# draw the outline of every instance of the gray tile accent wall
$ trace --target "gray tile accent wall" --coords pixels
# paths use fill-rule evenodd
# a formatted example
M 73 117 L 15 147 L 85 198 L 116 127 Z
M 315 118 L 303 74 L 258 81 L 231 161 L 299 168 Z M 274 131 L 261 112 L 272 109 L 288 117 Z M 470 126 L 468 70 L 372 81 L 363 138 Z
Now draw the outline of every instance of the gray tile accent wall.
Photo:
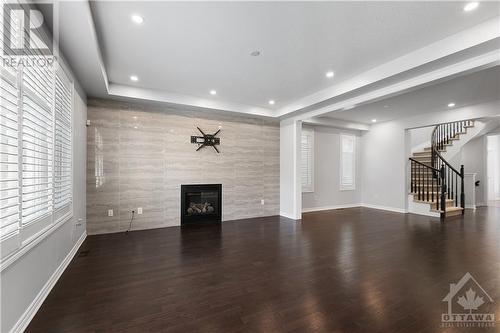
M 87 130 L 87 231 L 90 235 L 123 231 L 128 228 L 132 209 L 143 208 L 143 215 L 135 215 L 132 230 L 146 229 L 180 225 L 180 184 L 223 183 L 223 221 L 273 215 L 279 215 L 279 122 L 204 111 L 161 109 L 158 105 L 125 103 L 105 100 L 88 100 L 88 118 L 91 123 Z M 207 132 L 214 132 L 221 126 L 219 155 L 210 147 L 195 151 L 196 145 L 190 143 L 190 135 L 198 135 L 196 126 Z M 107 217 L 108 209 L 114 209 L 114 217 Z M 265 199 L 265 204 L 261 205 L 261 199 Z

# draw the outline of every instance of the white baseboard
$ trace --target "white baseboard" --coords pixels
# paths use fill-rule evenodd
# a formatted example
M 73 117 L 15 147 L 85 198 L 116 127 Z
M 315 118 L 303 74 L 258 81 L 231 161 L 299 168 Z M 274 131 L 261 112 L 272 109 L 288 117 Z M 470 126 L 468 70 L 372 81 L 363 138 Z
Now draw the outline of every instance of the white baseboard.
M 363 207 L 369 208 L 382 210 L 400 213 L 406 214 L 408 210 L 399 208 L 392 207 L 375 205 L 369 204 L 364 204 L 364 203 L 360 205 Z
M 403 209 L 392 207 L 375 205 L 360 203 L 356 204 L 336 205 L 320 207 L 312 208 L 307 208 L 302 210 L 303 213 L 318 211 L 326 210 L 330 210 L 346 208 L 364 207 L 367 208 L 383 210 L 400 213 L 404 213 L 403 214 L 407 213 L 406 209 Z
M 286 213 L 282 212 L 280 212 L 279 215 L 289 219 L 295 220 L 299 220 L 301 218 L 296 218 L 296 217 Z
M 59 266 L 52 275 L 20 318 L 10 331 L 10 333 L 16 333 L 23 332 L 27 327 L 37 312 L 52 289 L 71 261 L 86 238 L 87 235 L 85 231 L 84 232 L 64 259 Z
M 359 203 L 357 204 L 353 204 L 335 205 L 327 206 L 310 208 L 306 208 L 302 209 L 302 213 L 306 213 L 311 212 L 329 210 L 334 210 L 338 209 L 351 208 L 360 207 L 363 205 Z
M 466 210 L 467 209 L 471 209 L 475 210 L 476 209 L 476 205 L 465 205 Z

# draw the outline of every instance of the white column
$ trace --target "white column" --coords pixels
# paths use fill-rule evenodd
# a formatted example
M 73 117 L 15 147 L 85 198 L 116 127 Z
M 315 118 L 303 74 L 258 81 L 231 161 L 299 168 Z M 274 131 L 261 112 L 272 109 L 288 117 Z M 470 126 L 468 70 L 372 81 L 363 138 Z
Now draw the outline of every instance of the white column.
M 300 174 L 301 146 L 302 121 L 291 119 L 285 119 L 280 122 L 280 215 L 296 220 L 301 219 L 302 211 L 301 181 Z

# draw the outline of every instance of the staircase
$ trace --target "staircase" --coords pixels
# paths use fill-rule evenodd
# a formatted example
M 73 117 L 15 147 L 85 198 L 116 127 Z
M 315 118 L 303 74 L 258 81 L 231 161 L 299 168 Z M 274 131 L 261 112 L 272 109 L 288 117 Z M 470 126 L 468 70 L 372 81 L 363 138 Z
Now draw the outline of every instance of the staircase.
M 431 215 L 437 214 L 443 219 L 447 217 L 462 215 L 464 212 L 465 203 L 464 186 L 464 165 L 458 171 L 447 161 L 441 156 L 458 140 L 460 140 L 460 136 L 466 134 L 468 129 L 474 127 L 474 121 L 467 120 L 437 125 L 433 130 L 431 140 L 431 147 L 427 147 L 420 151 L 414 152 L 410 160 L 411 172 L 410 193 L 415 203 L 424 204 L 428 204 Z

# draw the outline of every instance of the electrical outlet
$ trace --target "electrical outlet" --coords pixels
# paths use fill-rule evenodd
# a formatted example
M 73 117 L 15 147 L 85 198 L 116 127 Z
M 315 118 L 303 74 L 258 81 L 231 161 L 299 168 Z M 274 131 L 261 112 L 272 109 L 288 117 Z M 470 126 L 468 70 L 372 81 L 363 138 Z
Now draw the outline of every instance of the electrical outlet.
M 113 217 L 114 214 L 113 209 L 109 209 L 108 212 L 108 217 Z
M 261 199 L 261 205 L 264 205 L 265 204 L 265 200 L 263 199 Z
M 143 210 L 142 207 L 139 207 L 137 210 L 138 215 L 139 215 L 143 214 Z

